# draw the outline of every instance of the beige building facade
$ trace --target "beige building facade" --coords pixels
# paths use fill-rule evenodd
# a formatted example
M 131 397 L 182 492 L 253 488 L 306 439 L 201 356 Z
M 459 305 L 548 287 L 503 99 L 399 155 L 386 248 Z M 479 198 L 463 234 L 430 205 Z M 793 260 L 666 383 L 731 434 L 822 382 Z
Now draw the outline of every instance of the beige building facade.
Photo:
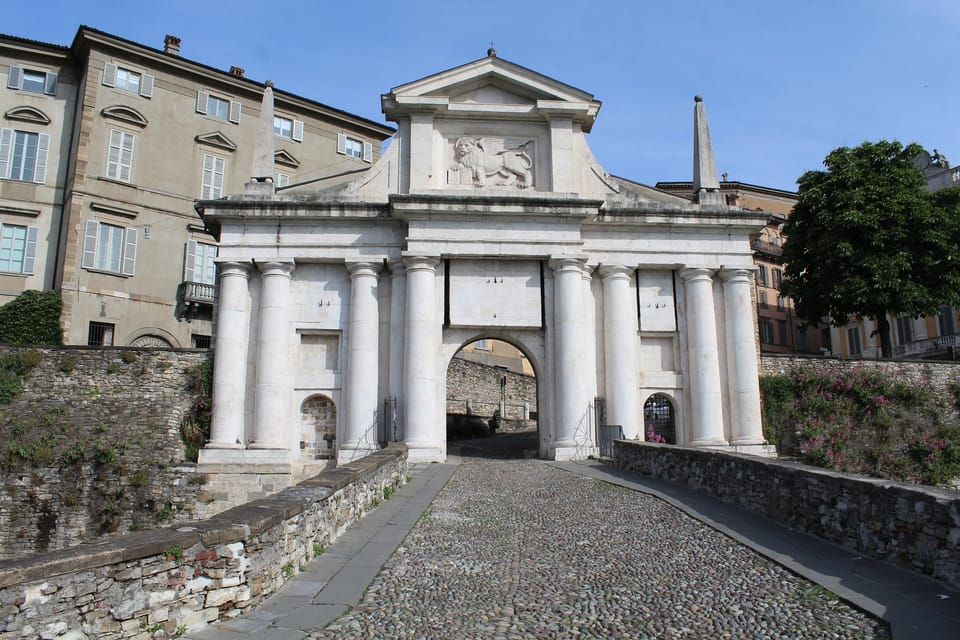
M 209 347 L 214 304 L 217 245 L 193 207 L 197 199 L 215 199 L 241 190 L 251 171 L 265 84 L 245 78 L 241 67 L 221 71 L 180 56 L 180 39 L 168 35 L 160 50 L 82 26 L 70 47 L 31 42 L 8 36 L 0 36 L 0 80 L 6 87 L 2 101 L 4 117 L 0 154 L 0 219 L 5 249 L 0 262 L 0 304 L 28 289 L 56 289 L 62 294 L 64 338 L 68 344 L 192 347 Z M 273 119 L 275 146 L 272 179 L 279 191 L 304 182 L 329 187 L 369 168 L 380 155 L 381 142 L 393 133 L 392 128 L 277 89 Z

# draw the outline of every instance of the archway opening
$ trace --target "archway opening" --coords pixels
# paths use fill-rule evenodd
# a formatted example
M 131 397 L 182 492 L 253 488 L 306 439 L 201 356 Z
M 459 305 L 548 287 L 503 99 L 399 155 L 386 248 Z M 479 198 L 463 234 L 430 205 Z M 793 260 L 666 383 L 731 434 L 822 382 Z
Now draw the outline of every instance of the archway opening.
M 460 455 L 507 458 L 535 457 L 539 446 L 538 427 L 537 381 L 533 365 L 519 348 L 502 340 L 489 338 L 475 340 L 461 348 L 448 364 L 446 384 L 446 435 L 449 450 Z
M 650 442 L 659 442 L 671 444 L 676 444 L 675 414 L 672 403 L 665 394 L 654 394 L 648 398 L 644 405 L 644 425 L 646 440 Z
M 302 402 L 300 412 L 300 438 L 299 443 L 302 456 L 311 459 L 330 459 L 335 457 L 337 410 L 334 401 L 326 395 L 316 394 L 308 397 Z

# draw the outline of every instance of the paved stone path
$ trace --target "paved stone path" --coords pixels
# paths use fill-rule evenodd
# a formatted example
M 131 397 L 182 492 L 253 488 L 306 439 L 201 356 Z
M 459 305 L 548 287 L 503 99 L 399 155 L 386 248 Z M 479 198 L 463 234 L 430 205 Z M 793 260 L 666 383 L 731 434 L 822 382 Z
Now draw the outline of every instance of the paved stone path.
M 465 458 L 453 476 L 371 584 L 359 605 L 321 630 L 310 633 L 309 639 L 387 638 L 651 638 L 889 638 L 885 625 L 835 599 L 830 592 L 793 574 L 654 497 L 567 472 L 545 462 Z

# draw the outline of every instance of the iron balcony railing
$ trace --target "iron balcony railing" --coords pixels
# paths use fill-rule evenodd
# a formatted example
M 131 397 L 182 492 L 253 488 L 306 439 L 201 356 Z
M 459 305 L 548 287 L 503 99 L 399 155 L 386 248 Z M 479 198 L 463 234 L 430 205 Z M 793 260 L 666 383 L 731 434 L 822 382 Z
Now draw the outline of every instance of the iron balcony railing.
M 893 349 L 893 353 L 895 357 L 902 357 L 921 356 L 929 354 L 948 351 L 952 348 L 955 350 L 960 350 L 960 334 L 952 334 L 928 339 L 915 341 L 905 345 L 896 345 Z
M 769 255 L 778 257 L 782 255 L 782 245 L 760 240 L 754 240 L 751 245 L 751 248 L 755 251 Z

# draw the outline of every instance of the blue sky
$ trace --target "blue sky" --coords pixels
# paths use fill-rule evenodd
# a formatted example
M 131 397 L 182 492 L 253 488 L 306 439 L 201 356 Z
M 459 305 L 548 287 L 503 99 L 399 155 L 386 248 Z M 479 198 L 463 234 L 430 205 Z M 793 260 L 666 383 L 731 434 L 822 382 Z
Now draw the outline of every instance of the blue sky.
M 883 139 L 917 142 L 960 163 L 960 124 L 957 109 L 960 80 L 960 5 L 957 0 L 595 0 L 591 2 L 563 0 L 362 2 L 287 0 L 283 2 L 201 1 L 135 2 L 57 0 L 7 8 L 0 30 L 6 34 L 69 45 L 80 23 L 160 49 L 166 33 L 182 37 L 182 56 L 225 70 L 237 64 L 254 80 L 273 79 L 277 87 L 383 123 L 378 96 L 395 86 L 480 58 L 493 40 L 499 56 L 591 93 L 604 104 L 589 140 L 596 157 L 610 173 L 647 183 L 691 179 L 693 95 L 704 95 L 718 167 L 729 179 L 784 189 L 795 189 L 795 180 L 806 170 L 821 168 L 824 156 L 834 148 Z

